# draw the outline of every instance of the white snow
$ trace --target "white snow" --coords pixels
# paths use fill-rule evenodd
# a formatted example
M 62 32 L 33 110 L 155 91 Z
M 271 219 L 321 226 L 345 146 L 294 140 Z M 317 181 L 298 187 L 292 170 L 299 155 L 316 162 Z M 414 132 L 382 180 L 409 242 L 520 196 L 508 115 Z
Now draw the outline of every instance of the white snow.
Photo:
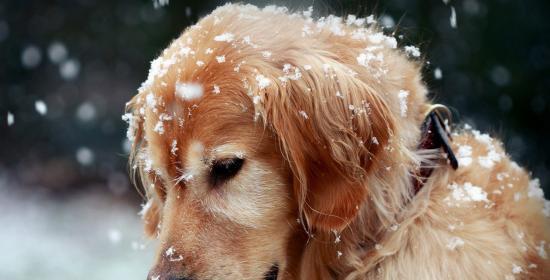
M 260 74 L 259 74 L 257 75 L 256 76 L 256 80 L 258 84 L 260 90 L 265 88 L 270 85 L 271 81 L 267 78 L 264 76 Z
M 541 257 L 543 259 L 547 259 L 547 253 L 545 248 L 546 246 L 546 241 L 542 240 L 539 243 L 539 245 L 535 247 L 540 258 Z
M 460 145 L 457 152 L 457 161 L 458 159 L 459 166 L 467 166 L 471 164 L 473 160 L 472 159 L 472 147 L 468 145 Z
M 414 57 L 420 57 L 421 53 L 418 47 L 410 45 L 409 46 L 405 46 L 404 49 L 407 54 L 408 55 Z
M 449 250 L 455 250 L 456 248 L 464 246 L 465 243 L 463 239 L 459 238 L 460 237 L 452 236 L 446 246 Z
M 451 7 L 451 15 L 449 21 L 450 19 L 450 26 L 453 28 L 457 28 L 457 20 L 455 8 L 452 5 Z
M 75 156 L 78 162 L 83 166 L 87 166 L 91 165 L 94 161 L 95 156 L 93 152 L 90 148 L 86 147 L 81 147 L 77 149 L 76 154 Z
M 159 120 L 156 124 L 154 128 L 153 127 L 153 131 L 155 131 L 157 133 L 161 135 L 164 134 L 164 125 L 162 120 Z
M 340 258 L 343 254 L 341 251 L 337 251 L 337 258 Z
M 532 198 L 543 199 L 544 199 L 544 193 L 540 186 L 540 182 L 538 178 L 536 178 L 534 179 L 529 181 L 528 188 L 528 197 Z
M 215 94 L 219 94 L 221 91 L 219 86 L 215 84 L 214 83 L 212 92 Z
M 225 42 L 230 42 L 234 40 L 234 35 L 231 33 L 224 33 L 222 34 L 214 37 L 215 42 L 216 41 Z
M 222 63 L 225 62 L 225 55 L 220 55 L 222 56 L 216 56 L 216 59 L 218 63 Z
M 49 45 L 48 50 L 48 56 L 51 62 L 55 64 L 61 63 L 62 62 L 67 58 L 68 52 L 65 46 L 65 45 L 60 42 L 54 42 Z
M 478 161 L 481 166 L 487 168 L 492 168 L 497 161 L 498 163 L 501 159 L 501 155 L 495 151 L 496 150 L 491 149 L 486 156 L 482 156 L 478 157 Z
M 307 113 L 305 111 L 301 110 L 300 109 L 299 114 L 305 119 L 309 119 L 309 117 Z
M 25 47 L 22 53 L 21 54 L 21 62 L 24 67 L 28 69 L 31 69 L 37 67 L 40 63 L 42 59 L 42 55 L 41 51 L 38 47 L 33 45 L 28 45 L 30 46 Z
M 47 114 L 47 106 L 45 102 L 41 100 L 37 100 L 35 103 L 35 108 L 37 112 L 41 115 L 43 115 Z
M 257 95 L 253 97 L 253 104 L 259 104 L 261 100 L 261 97 L 258 95 Z
M 513 274 L 518 274 L 522 272 L 523 272 L 523 271 L 522 267 L 515 264 L 513 264 L 512 271 Z
M 409 91 L 404 90 L 400 90 L 398 94 L 399 101 L 400 107 L 400 111 L 401 117 L 406 117 L 408 108 L 407 103 L 407 99 L 409 95 Z
M 203 95 L 203 90 L 202 85 L 195 83 L 188 83 L 176 82 L 175 87 L 175 94 L 180 98 L 187 101 L 198 99 L 202 97 Z
M 469 182 L 465 182 L 464 184 L 460 185 L 456 183 L 452 183 L 447 187 L 451 190 L 451 194 L 443 200 L 450 206 L 460 206 L 462 202 L 490 202 L 487 198 L 487 194 L 482 188 L 473 185 Z
M 442 71 L 438 66 L 437 68 L 435 68 L 434 73 L 434 77 L 437 81 L 438 80 L 442 79 Z
M 14 115 L 10 112 L 8 110 L 7 115 L 7 125 L 10 126 L 14 124 Z
M 69 59 L 62 62 L 59 67 L 59 72 L 61 76 L 64 80 L 72 80 L 77 77 L 80 71 L 80 62 L 74 59 Z
M 174 255 L 174 254 L 176 250 L 172 247 L 174 246 L 170 246 L 165 252 L 165 255 L 169 257 L 173 255 Z
M 141 205 L 142 208 L 141 209 L 139 213 L 138 211 L 138 215 L 142 217 L 143 218 L 144 216 L 151 207 L 153 203 L 153 200 L 151 199 L 149 199 L 146 203 Z
M 90 102 L 86 101 L 81 104 L 78 107 L 76 112 L 76 116 L 80 121 L 84 122 L 88 122 L 93 120 L 96 116 L 96 109 L 94 105 Z
M 177 141 L 178 140 L 174 139 L 171 144 L 171 154 L 175 156 L 177 151 L 178 151 L 177 142 Z

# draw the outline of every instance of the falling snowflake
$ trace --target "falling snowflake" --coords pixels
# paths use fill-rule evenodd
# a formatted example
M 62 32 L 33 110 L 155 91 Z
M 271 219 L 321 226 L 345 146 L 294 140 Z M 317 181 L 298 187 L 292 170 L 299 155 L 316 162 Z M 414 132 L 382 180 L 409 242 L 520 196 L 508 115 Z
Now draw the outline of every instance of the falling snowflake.
M 45 102 L 41 100 L 37 100 L 35 103 L 35 108 L 37 112 L 41 115 L 43 115 L 47 114 L 47 106 Z
M 452 28 L 457 28 L 457 20 L 455 8 L 452 5 L 451 8 L 451 13 L 450 20 L 450 24 Z
M 14 124 L 14 115 L 12 113 L 8 112 L 7 115 L 7 125 L 10 126 Z

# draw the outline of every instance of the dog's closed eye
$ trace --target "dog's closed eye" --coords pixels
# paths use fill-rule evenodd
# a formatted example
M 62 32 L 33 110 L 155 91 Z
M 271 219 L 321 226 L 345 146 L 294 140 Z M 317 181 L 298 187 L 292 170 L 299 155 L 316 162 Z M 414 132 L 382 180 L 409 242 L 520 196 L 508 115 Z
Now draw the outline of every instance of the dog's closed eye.
M 211 186 L 217 187 L 224 183 L 235 176 L 241 169 L 244 163 L 244 159 L 237 157 L 234 158 L 222 159 L 214 161 L 211 168 L 209 179 Z

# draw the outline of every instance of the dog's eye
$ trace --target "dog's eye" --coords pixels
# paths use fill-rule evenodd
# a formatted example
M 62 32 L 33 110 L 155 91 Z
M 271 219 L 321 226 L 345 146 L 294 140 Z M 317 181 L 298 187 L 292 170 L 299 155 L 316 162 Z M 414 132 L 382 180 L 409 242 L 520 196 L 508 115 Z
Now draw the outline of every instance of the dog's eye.
M 211 168 L 210 177 L 210 184 L 215 187 L 234 177 L 238 173 L 242 167 L 244 162 L 244 159 L 236 157 L 236 158 L 225 159 L 214 161 Z

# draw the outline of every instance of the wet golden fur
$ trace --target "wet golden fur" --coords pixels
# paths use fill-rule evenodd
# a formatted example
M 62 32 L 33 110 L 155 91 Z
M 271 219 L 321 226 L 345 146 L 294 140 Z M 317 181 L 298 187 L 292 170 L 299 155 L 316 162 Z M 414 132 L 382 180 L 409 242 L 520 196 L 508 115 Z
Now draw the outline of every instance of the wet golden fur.
M 549 276 L 550 263 L 546 252 L 550 238 L 549 220 L 542 211 L 549 211 L 535 180 L 506 156 L 499 142 L 473 130 L 457 129 L 453 136 L 454 151 L 471 148 L 471 155 L 461 153 L 461 165 L 455 172 L 436 151 L 417 151 L 421 126 L 429 102 L 422 79 L 420 63 L 410 60 L 404 52 L 393 47 L 391 37 L 380 37 L 375 27 L 363 28 L 351 20 L 350 25 L 333 23 L 333 16 L 319 21 L 278 8 L 259 9 L 253 6 L 227 5 L 217 9 L 188 29 L 165 50 L 153 64 L 148 78 L 128 106 L 129 136 L 133 141 L 132 168 L 145 190 L 148 201 L 143 212 L 147 234 L 160 238 L 161 244 L 149 279 L 166 279 L 177 276 L 198 279 L 262 279 L 273 263 L 280 266 L 279 279 L 510 279 L 542 279 Z M 241 157 L 245 160 L 241 171 L 232 179 L 217 187 L 208 186 L 208 177 L 213 161 L 230 157 Z M 438 166 L 419 194 L 412 196 L 411 175 L 421 162 Z M 175 93 L 177 83 L 202 85 L 204 95 L 195 99 L 183 99 Z M 486 199 L 469 201 L 455 198 L 468 185 L 487 195 Z M 230 32 L 234 37 L 215 37 Z M 221 63 L 215 56 L 225 56 Z M 399 97 L 401 91 L 409 95 Z

